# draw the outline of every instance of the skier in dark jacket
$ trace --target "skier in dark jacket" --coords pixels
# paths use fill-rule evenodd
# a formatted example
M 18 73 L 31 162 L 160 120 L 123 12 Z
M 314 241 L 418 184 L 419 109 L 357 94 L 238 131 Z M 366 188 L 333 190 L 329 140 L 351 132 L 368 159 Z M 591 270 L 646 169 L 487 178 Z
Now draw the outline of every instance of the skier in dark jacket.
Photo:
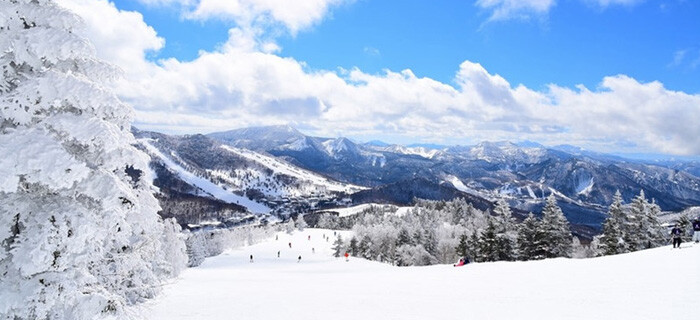
M 694 220 L 692 225 L 693 227 L 693 239 L 695 242 L 696 243 L 700 242 L 700 217 Z
M 683 232 L 683 230 L 681 229 L 679 224 L 676 224 L 674 228 L 671 230 L 671 234 L 673 243 L 673 248 L 680 247 L 682 241 L 681 236 Z

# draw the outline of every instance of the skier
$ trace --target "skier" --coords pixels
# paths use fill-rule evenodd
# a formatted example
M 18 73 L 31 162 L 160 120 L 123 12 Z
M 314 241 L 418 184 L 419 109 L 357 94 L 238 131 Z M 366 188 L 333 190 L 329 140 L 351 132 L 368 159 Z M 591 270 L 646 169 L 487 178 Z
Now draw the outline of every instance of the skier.
M 277 255 L 278 259 L 280 256 L 280 252 L 278 249 Z
M 346 262 L 349 261 L 349 256 L 348 252 L 345 252 L 344 256 L 346 260 Z
M 290 241 L 288 245 L 289 245 L 289 248 L 292 248 L 292 245 Z
M 308 237 L 309 242 L 311 237 L 309 234 Z
M 681 229 L 679 224 L 676 224 L 674 228 L 671 231 L 672 238 L 673 244 L 673 248 L 680 247 L 682 241 L 681 236 L 683 232 L 683 230 Z
M 298 257 L 298 262 L 297 260 L 298 264 L 300 262 L 302 257 L 301 256 L 300 254 Z
M 693 239 L 695 243 L 696 243 L 700 242 L 700 217 L 699 217 L 695 219 L 692 224 L 693 228 Z
M 253 263 L 253 255 L 250 255 L 250 263 Z
M 315 248 L 312 247 L 312 253 L 316 254 L 315 253 Z
M 278 235 L 276 235 L 275 240 L 278 240 Z

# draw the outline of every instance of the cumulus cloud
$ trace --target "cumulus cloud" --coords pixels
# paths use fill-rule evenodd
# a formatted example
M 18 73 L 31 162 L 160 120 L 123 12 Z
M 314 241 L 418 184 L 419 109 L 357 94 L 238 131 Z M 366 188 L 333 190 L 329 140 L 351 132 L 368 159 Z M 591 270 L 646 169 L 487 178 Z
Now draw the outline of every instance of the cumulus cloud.
M 153 63 L 144 59 L 144 52 L 159 49 L 163 41 L 136 14 L 120 11 L 103 1 L 61 0 L 89 7 L 85 11 L 102 8 L 99 21 L 86 19 L 90 29 L 100 30 L 98 24 L 112 21 L 134 28 L 132 38 L 143 39 L 135 42 L 106 32 L 88 32 L 87 36 L 96 43 L 97 51 L 122 50 L 119 54 L 104 54 L 104 58 L 123 67 L 127 73 L 117 89 L 121 98 L 135 106 L 137 125 L 146 129 L 181 133 L 208 132 L 248 126 L 290 123 L 306 129 L 311 134 L 329 136 L 398 137 L 404 140 L 467 144 L 485 140 L 533 140 L 548 144 L 568 143 L 602 151 L 664 152 L 678 154 L 700 154 L 700 128 L 695 121 L 700 118 L 700 95 L 668 90 L 659 82 L 643 83 L 624 75 L 605 77 L 598 88 L 549 86 L 546 90 L 534 90 L 522 85 L 514 85 L 476 62 L 466 61 L 458 66 L 453 85 L 417 75 L 410 70 L 394 71 L 386 70 L 378 74 L 370 74 L 358 69 L 329 71 L 311 69 L 304 62 L 275 54 L 279 49 L 274 42 L 264 41 L 253 29 L 235 28 L 229 32 L 229 40 L 213 52 L 202 52 L 198 58 L 187 62 L 169 59 Z

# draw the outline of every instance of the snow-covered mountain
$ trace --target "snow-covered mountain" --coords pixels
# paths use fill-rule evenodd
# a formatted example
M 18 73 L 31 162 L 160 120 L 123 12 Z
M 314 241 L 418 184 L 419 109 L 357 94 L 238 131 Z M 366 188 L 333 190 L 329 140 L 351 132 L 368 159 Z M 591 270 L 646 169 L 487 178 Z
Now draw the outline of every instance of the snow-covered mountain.
M 268 213 L 272 211 L 298 210 L 304 207 L 312 208 L 323 202 L 339 201 L 353 193 L 366 188 L 360 186 L 338 182 L 308 170 L 297 167 L 281 159 L 263 153 L 224 144 L 213 139 L 202 135 L 173 136 L 152 132 L 133 130 L 140 146 L 152 156 L 152 167 L 157 167 L 156 185 L 163 189 L 191 195 L 207 197 L 228 203 L 239 205 L 253 213 Z M 280 136 L 266 135 L 275 138 Z M 288 207 L 293 204 L 293 208 Z
M 343 182 L 375 188 L 358 194 L 354 197 L 357 201 L 374 201 L 380 198 L 392 203 L 403 204 L 406 197 L 398 194 L 412 188 L 411 193 L 430 196 L 445 196 L 445 192 L 433 192 L 428 190 L 437 190 L 439 185 L 446 185 L 462 192 L 492 201 L 505 197 L 511 205 L 525 211 L 539 212 L 546 196 L 553 193 L 558 197 L 565 212 L 572 223 L 599 227 L 615 191 L 619 189 L 625 200 L 629 201 L 642 190 L 665 210 L 681 210 L 687 207 L 700 204 L 700 178 L 693 174 L 696 166 L 673 162 L 673 166 L 657 162 L 649 163 L 624 159 L 620 157 L 592 152 L 571 146 L 548 148 L 536 143 L 485 142 L 472 146 L 412 146 L 391 145 L 378 141 L 362 144 L 343 138 L 323 138 L 307 136 L 292 128 L 286 127 L 262 127 L 214 133 L 208 136 L 233 146 L 244 146 L 254 150 L 263 151 L 296 165 Z

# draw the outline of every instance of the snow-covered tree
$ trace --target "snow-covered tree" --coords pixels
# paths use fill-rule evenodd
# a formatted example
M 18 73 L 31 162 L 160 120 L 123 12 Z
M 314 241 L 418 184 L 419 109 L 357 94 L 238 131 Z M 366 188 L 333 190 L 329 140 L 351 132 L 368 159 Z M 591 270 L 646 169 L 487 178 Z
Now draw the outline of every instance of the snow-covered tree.
M 352 237 L 349 243 L 348 249 L 350 253 L 353 257 L 355 257 L 359 255 L 359 252 L 358 241 L 356 237 Z
M 284 222 L 284 227 L 283 227 L 287 234 L 293 234 L 295 230 L 295 222 L 292 218 L 288 218 L 290 219 L 285 223 Z
M 657 247 L 665 242 L 664 231 L 659 221 L 658 216 L 661 212 L 659 206 L 654 202 L 650 203 L 646 198 L 643 190 L 641 190 L 639 195 L 633 199 L 630 205 L 630 215 L 635 217 L 634 224 L 630 226 L 630 232 L 635 234 L 634 238 L 636 242 L 633 246 L 632 251 Z
M 329 213 L 325 213 L 320 215 L 320 217 L 317 223 L 317 227 L 319 228 L 332 229 L 337 229 L 338 227 L 338 221 L 337 216 L 334 215 Z
M 304 229 L 308 227 L 308 225 L 305 220 L 303 215 L 301 214 L 300 213 L 297 217 L 296 222 L 295 224 L 297 229 L 300 231 L 304 231 Z
M 338 257 L 342 256 L 344 254 L 345 248 L 344 242 L 341 236 L 339 234 L 334 242 L 332 247 L 333 253 L 334 251 L 333 256 L 337 258 Z
M 610 206 L 608 212 L 608 216 L 603 224 L 602 232 L 597 241 L 599 254 L 604 255 L 610 255 L 628 252 L 627 244 L 625 246 L 626 232 L 627 232 L 626 221 L 627 221 L 622 202 L 622 196 L 618 189 L 614 196 L 613 202 Z
M 455 251 L 458 256 L 461 257 L 467 257 L 468 255 L 469 250 L 468 243 L 468 235 L 464 234 L 460 236 L 458 245 L 455 247 Z
M 75 15 L 59 7 L 52 0 L 0 0 L 0 127 L 0 264 L 0 313 L 8 319 L 89 319 L 104 314 L 121 314 L 123 307 L 153 296 L 164 278 L 174 275 L 185 261 L 181 261 L 184 244 L 175 234 L 179 229 L 172 224 L 165 226 L 157 213 L 160 207 L 144 174 L 148 167 L 148 157 L 132 146 L 135 141 L 129 130 L 133 112 L 109 90 L 110 81 L 116 79 L 117 69 L 95 59 L 93 47 L 73 31 L 82 24 Z
M 557 204 L 554 194 L 551 194 L 546 200 L 545 207 L 543 208 L 542 215 L 541 225 L 546 245 L 546 250 L 545 254 L 547 258 L 560 257 L 570 257 L 571 255 L 572 236 L 569 223 L 565 217 L 561 209 Z
M 491 261 L 512 260 L 514 259 L 513 252 L 514 252 L 511 241 L 506 236 L 503 232 L 498 232 L 500 231 L 496 221 L 494 219 L 490 219 L 485 230 L 480 235 L 478 238 L 477 252 L 476 261 Z
M 544 259 L 546 256 L 546 248 L 549 248 L 545 238 L 545 234 L 540 222 L 534 215 L 533 213 L 530 213 L 526 219 L 520 224 L 518 235 L 518 244 L 519 260 L 531 260 Z

